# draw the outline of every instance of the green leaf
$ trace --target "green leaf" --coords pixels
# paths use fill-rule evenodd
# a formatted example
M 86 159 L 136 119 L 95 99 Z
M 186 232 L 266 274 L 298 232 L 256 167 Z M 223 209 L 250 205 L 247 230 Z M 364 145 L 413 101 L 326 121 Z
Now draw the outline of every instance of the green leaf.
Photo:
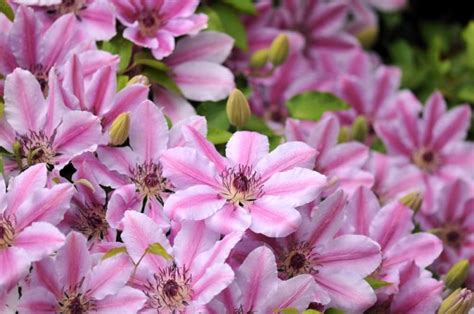
M 152 82 L 162 86 L 163 87 L 179 95 L 182 95 L 181 91 L 178 86 L 173 79 L 169 76 L 167 72 L 161 71 L 154 68 L 146 67 L 143 71 L 144 75 L 146 75 Z
M 209 102 L 204 102 L 199 105 L 197 109 L 197 113 L 202 116 L 206 117 L 207 123 L 209 129 L 215 128 L 216 129 L 227 130 L 229 127 L 229 123 L 226 112 L 226 105 L 224 101 L 217 102 L 213 102 L 207 101 Z
M 0 119 L 3 118 L 4 112 L 4 104 L 0 99 Z
M 287 102 L 287 106 L 290 113 L 291 117 L 298 119 L 311 120 L 316 120 L 320 119 L 324 112 L 333 111 L 345 110 L 350 108 L 346 102 L 329 93 L 319 92 L 306 92 L 293 97 Z
M 386 149 L 384 144 L 382 140 L 380 138 L 376 138 L 374 142 L 372 143 L 371 148 L 373 150 L 382 153 L 386 153 Z
M 129 81 L 129 77 L 125 75 L 118 75 L 117 78 L 117 91 L 118 91 L 124 88 L 128 82 Z
M 208 25 L 207 30 L 211 30 L 219 32 L 225 32 L 225 29 L 220 18 L 218 14 L 215 10 L 210 7 L 206 6 L 202 6 L 204 7 L 199 8 L 198 12 L 200 12 L 205 13 L 208 17 Z
M 468 25 L 464 30 L 462 34 L 462 36 L 465 42 L 467 49 L 467 59 L 470 65 L 474 67 L 474 21 L 470 21 Z
M 208 129 L 207 138 L 210 142 L 216 145 L 221 144 L 225 144 L 229 140 L 232 135 L 233 134 L 225 130 L 213 128 L 209 128 L 211 129 Z
M 118 54 L 120 57 L 120 61 L 118 69 L 120 71 L 126 70 L 129 64 L 132 55 L 132 51 L 133 43 L 118 35 L 108 41 L 103 42 L 101 49 L 109 52 L 113 54 Z
M 169 72 L 171 70 L 170 69 L 165 63 L 152 59 L 145 59 L 147 58 L 140 59 L 134 58 L 134 65 L 145 65 L 157 70 L 165 72 Z
M 299 314 L 298 310 L 295 308 L 285 308 L 281 309 L 277 309 L 273 310 L 274 313 L 285 314 Z
M 364 279 L 367 281 L 367 282 L 374 290 L 377 289 L 385 287 L 391 285 L 392 283 L 377 279 L 369 276 Z
M 122 253 L 126 253 L 127 251 L 126 247 L 117 247 L 109 250 L 102 256 L 101 260 L 105 260 L 106 259 Z
M 3 176 L 4 171 L 4 167 L 3 156 L 4 155 L 0 154 L 0 174 L 2 174 Z
M 308 310 L 304 310 L 303 313 L 304 314 L 321 314 L 321 312 L 313 309 L 306 309 Z
M 5 14 L 6 17 L 11 21 L 15 20 L 14 19 L 14 13 L 12 9 L 6 0 L 0 0 L 0 12 Z
M 216 3 L 213 7 L 215 11 L 218 15 L 223 26 L 224 32 L 228 34 L 235 39 L 235 46 L 245 51 L 248 49 L 247 36 L 246 31 L 243 25 L 240 20 L 240 17 L 237 11 L 232 7 L 228 5 L 221 3 Z
M 242 129 L 245 130 L 253 131 L 258 132 L 267 136 L 274 136 L 273 132 L 262 119 L 254 115 L 252 115 L 249 120 L 243 127 Z
M 334 308 L 330 308 L 326 310 L 323 312 L 326 314 L 344 314 L 344 311 L 339 309 Z
M 256 10 L 255 6 L 252 1 L 253 0 L 223 0 L 221 1 L 227 4 L 244 13 L 250 14 L 252 15 L 256 14 Z
M 172 257 L 165 249 L 160 243 L 153 243 L 147 248 L 146 252 L 152 254 L 161 256 L 167 260 L 172 260 Z

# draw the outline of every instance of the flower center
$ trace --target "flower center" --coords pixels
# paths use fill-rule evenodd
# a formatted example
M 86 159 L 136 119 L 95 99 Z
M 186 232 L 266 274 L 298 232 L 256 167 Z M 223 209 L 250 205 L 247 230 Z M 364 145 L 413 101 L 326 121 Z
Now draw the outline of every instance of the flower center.
M 35 64 L 35 65 L 31 67 L 30 72 L 35 76 L 39 83 L 44 94 L 45 95 L 47 95 L 48 91 L 48 77 L 49 69 L 44 66 L 41 64 Z
M 84 207 L 79 207 L 79 218 L 73 228 L 78 231 L 85 235 L 89 240 L 94 239 L 103 239 L 107 233 L 109 228 L 109 225 L 106 219 L 106 209 L 100 205 L 96 205 L 88 208 Z
M 295 246 L 290 250 L 284 253 L 280 258 L 278 262 L 278 269 L 282 278 L 286 279 L 291 278 L 300 274 L 313 274 L 318 272 L 315 266 L 319 266 L 316 260 L 317 254 L 312 251 L 312 247 L 307 243 L 300 243 Z
M 69 291 L 65 292 L 62 300 L 58 303 L 59 307 L 59 312 L 65 314 L 84 314 L 89 312 L 89 310 L 93 310 L 93 303 L 85 295 L 74 290 L 75 291 Z
M 15 230 L 12 223 L 2 215 L 0 215 L 0 249 L 3 249 L 9 247 L 13 241 L 15 236 Z
M 161 164 L 149 163 L 144 163 L 146 164 L 138 165 L 132 172 L 132 177 L 131 179 L 135 184 L 138 190 L 143 197 L 158 197 L 162 202 L 162 197 L 164 193 L 170 192 L 171 186 L 167 179 L 162 175 L 162 168 Z
M 191 277 L 185 267 L 179 267 L 171 266 L 160 270 L 159 272 L 154 274 L 154 282 L 149 281 L 144 292 L 148 299 L 146 303 L 146 307 L 160 311 L 174 313 L 178 311 L 183 311 L 192 299 Z
M 432 150 L 424 148 L 421 148 L 421 149 L 414 153 L 412 159 L 415 164 L 416 165 L 421 169 L 424 171 L 431 173 L 437 170 L 439 166 L 439 159 L 438 157 Z
M 143 36 L 148 37 L 152 37 L 156 35 L 156 33 L 159 28 L 161 23 L 159 17 L 158 12 L 151 10 L 147 10 L 142 12 L 138 18 L 139 28 L 140 31 Z
M 463 234 L 461 228 L 457 225 L 446 225 L 440 229 L 436 229 L 432 232 L 436 235 L 442 240 L 444 244 L 453 248 L 457 249 L 461 248 L 462 244 L 464 240 Z
M 63 0 L 61 4 L 56 5 L 48 7 L 47 12 L 48 14 L 56 16 L 59 16 L 70 13 L 73 13 L 77 19 L 77 20 L 81 21 L 82 19 L 79 15 L 79 13 L 87 8 L 86 1 L 87 0 Z
M 263 185 L 260 176 L 255 172 L 251 166 L 238 165 L 232 168 L 228 168 L 221 173 L 221 178 L 224 189 L 221 195 L 225 198 L 236 205 L 243 206 L 254 201 L 263 195 L 262 189 Z
M 22 136 L 19 138 L 20 150 L 16 156 L 19 167 L 23 169 L 38 163 L 52 163 L 55 153 L 52 147 L 50 139 L 42 132 L 32 132 L 28 135 Z

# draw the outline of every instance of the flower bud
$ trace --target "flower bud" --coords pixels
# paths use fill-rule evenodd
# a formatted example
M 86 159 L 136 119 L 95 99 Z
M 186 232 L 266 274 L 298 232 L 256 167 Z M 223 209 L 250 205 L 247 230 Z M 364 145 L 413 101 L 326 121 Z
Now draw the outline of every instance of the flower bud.
M 250 59 L 249 63 L 250 67 L 256 69 L 261 68 L 268 62 L 269 56 L 269 49 L 260 49 L 253 53 Z
M 467 289 L 462 289 L 458 288 L 453 292 L 445 299 L 443 300 L 437 314 L 468 314 L 470 309 L 474 308 L 474 298 L 471 291 Z
M 338 143 L 343 143 L 347 142 L 351 140 L 351 137 L 350 132 L 348 127 L 343 126 L 343 127 L 340 128 L 338 136 Z
M 75 181 L 74 182 L 75 185 L 80 185 L 84 186 L 88 188 L 93 192 L 95 192 L 95 188 L 92 183 L 88 180 L 84 178 L 82 178 Z
M 445 284 L 446 288 L 453 290 L 458 289 L 456 288 L 462 287 L 461 286 L 467 278 L 469 271 L 469 261 L 466 259 L 462 259 L 454 265 L 451 268 L 446 275 L 444 279 Z
M 113 122 L 109 131 L 109 143 L 114 146 L 121 145 L 125 142 L 128 137 L 129 130 L 130 124 L 130 117 L 128 112 L 127 112 L 120 114 Z
M 365 49 L 372 47 L 376 40 L 378 36 L 379 30 L 377 26 L 373 26 L 368 26 L 359 31 L 356 36 L 358 40 Z
M 140 84 L 146 86 L 150 86 L 150 82 L 148 78 L 149 77 L 147 77 L 143 75 L 138 75 L 134 76 L 128 81 L 126 85 L 129 86 L 135 84 Z
M 4 114 L 4 104 L 1 100 L 0 102 L 0 118 L 3 118 Z
M 251 114 L 250 108 L 247 100 L 244 94 L 238 89 L 234 89 L 230 94 L 226 106 L 226 110 L 228 119 L 231 124 L 239 128 L 246 124 L 250 118 Z
M 352 136 L 354 140 L 361 142 L 365 141 L 366 138 L 368 134 L 368 125 L 366 119 L 362 116 L 358 116 L 354 121 L 352 125 Z
M 421 194 L 418 192 L 411 192 L 399 199 L 400 202 L 414 211 L 415 213 L 418 212 L 421 208 L 423 201 Z
M 271 63 L 275 66 L 278 66 L 284 63 L 288 56 L 289 50 L 289 42 L 288 37 L 284 34 L 279 34 L 272 42 L 269 53 L 269 59 Z

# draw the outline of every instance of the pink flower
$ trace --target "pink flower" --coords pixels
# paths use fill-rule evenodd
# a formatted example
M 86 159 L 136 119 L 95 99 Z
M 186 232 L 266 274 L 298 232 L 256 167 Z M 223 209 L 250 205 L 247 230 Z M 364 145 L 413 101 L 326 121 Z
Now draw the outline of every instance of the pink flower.
M 221 65 L 227 58 L 233 46 L 234 40 L 228 35 L 222 33 L 207 31 L 209 32 L 203 32 L 191 37 L 185 37 L 178 42 L 174 51 L 165 61 L 166 65 L 170 67 L 173 78 L 183 94 L 185 98 L 196 101 L 218 101 L 223 99 L 228 96 L 231 90 L 235 87 L 233 74 L 225 67 Z M 164 112 L 175 122 L 193 115 L 195 115 L 195 109 L 184 98 L 162 88 L 157 86 L 154 90 L 155 94 L 155 102 L 164 107 Z
M 206 220 L 207 225 L 217 232 L 226 233 L 236 230 L 244 231 L 248 228 L 255 232 L 277 237 L 288 235 L 297 229 L 301 221 L 301 216 L 295 208 L 314 200 L 326 183 L 325 177 L 318 173 L 304 168 L 313 165 L 315 150 L 300 142 L 290 142 L 281 145 L 269 153 L 268 138 L 258 133 L 242 131 L 233 134 L 226 146 L 226 158 L 222 157 L 210 143 L 201 134 L 191 127 L 184 127 L 184 134 L 190 147 L 177 148 L 166 151 L 161 158 L 164 173 L 177 188 L 177 192 L 170 196 L 165 204 L 164 209 L 171 219 Z
M 231 233 L 220 240 L 220 235 L 207 229 L 203 222 L 184 222 L 174 238 L 172 247 L 157 224 L 143 214 L 132 211 L 127 211 L 123 220 L 124 227 L 122 237 L 128 253 L 137 267 L 136 275 L 130 280 L 133 286 L 143 291 L 148 298 L 142 310 L 146 313 L 173 313 L 177 312 L 193 313 L 202 312 L 202 306 L 208 303 L 216 295 L 228 286 L 234 280 L 234 273 L 230 267 L 225 261 L 230 251 L 241 238 L 241 233 Z M 162 256 L 146 253 L 151 244 L 159 243 L 174 260 L 166 259 Z
M 467 259 L 474 265 L 474 196 L 471 185 L 460 179 L 445 185 L 440 194 L 439 201 L 438 211 L 432 214 L 419 213 L 418 217 L 423 229 L 428 230 L 438 236 L 444 242 L 444 249 L 442 254 L 439 259 L 435 262 L 434 267 L 438 274 L 446 274 L 451 267 L 461 259 Z M 467 283 L 470 289 L 474 289 L 474 270 L 471 266 Z
M 5 160 L 7 172 L 22 170 L 38 163 L 45 163 L 61 169 L 74 157 L 88 151 L 95 151 L 97 145 L 102 143 L 102 130 L 99 119 L 90 113 L 86 112 L 68 110 L 64 105 L 61 98 L 57 79 L 54 71 L 50 71 L 50 80 L 48 98 L 45 100 L 39 83 L 32 73 L 18 68 L 11 74 L 7 76 L 5 86 L 5 121 L 0 122 L 0 145 L 13 154 Z
M 87 243 L 84 236 L 73 231 L 67 236 L 65 245 L 59 250 L 55 259 L 48 257 L 34 264 L 31 282 L 24 286 L 24 293 L 20 302 L 19 308 L 22 313 L 52 312 L 71 313 L 86 313 L 90 311 L 101 313 L 135 313 L 141 308 L 145 301 L 145 296 L 138 290 L 125 286 L 134 268 L 128 257 L 122 254 L 114 256 L 102 261 L 94 262 L 93 258 L 87 249 Z
M 81 37 L 85 39 L 98 40 L 109 40 L 116 34 L 115 25 L 115 16 L 113 7 L 109 1 L 105 0 L 75 0 L 71 1 L 53 0 L 49 1 L 37 0 L 12 0 L 16 3 L 32 6 L 38 14 L 37 17 L 41 19 L 48 26 L 63 15 L 70 14 L 75 17 L 74 21 Z
M 251 312 L 260 313 L 271 313 L 286 308 L 295 308 L 300 312 L 306 309 L 313 299 L 316 294 L 316 285 L 313 279 L 310 275 L 299 275 L 287 280 L 282 280 L 278 279 L 277 265 L 275 257 L 270 249 L 262 245 L 250 252 L 242 264 L 236 272 L 236 277 L 234 282 L 218 296 L 214 300 L 209 306 L 213 313 L 229 313 L 238 312 L 247 313 Z
M 70 201 L 73 191 L 71 184 L 67 183 L 54 185 L 50 188 L 46 188 L 47 178 L 47 170 L 45 164 L 37 164 L 10 180 L 7 192 L 3 178 L 0 178 L 0 292 L 0 300 L 3 293 L 9 292 L 27 272 L 32 262 L 38 261 L 52 253 L 64 244 L 64 235 L 54 226 L 61 220 Z
M 313 301 L 322 305 L 339 308 L 346 311 L 361 312 L 375 303 L 376 299 L 374 292 L 364 278 L 373 272 L 381 263 L 380 249 L 379 245 L 366 236 L 358 235 L 336 235 L 344 224 L 344 212 L 346 200 L 342 191 L 337 191 L 322 202 L 311 215 L 305 215 L 299 228 L 295 233 L 284 238 L 278 239 L 267 238 L 260 235 L 249 235 L 249 240 L 262 241 L 273 249 L 277 260 L 279 277 L 284 279 L 291 278 L 303 274 L 310 274 L 316 283 L 317 291 Z
M 175 45 L 175 37 L 189 34 L 194 35 L 207 26 L 207 16 L 203 14 L 194 14 L 199 2 L 198 0 L 184 0 L 180 1 L 166 0 L 154 0 L 145 2 L 137 0 L 112 0 L 117 12 L 119 21 L 126 26 L 123 36 L 138 45 L 151 49 L 153 54 L 156 59 L 161 59 L 169 55 L 173 52 Z
M 316 159 L 314 169 L 328 177 L 328 181 L 334 181 L 335 185 L 330 187 L 333 189 L 337 186 L 341 188 L 348 194 L 352 194 L 357 187 L 362 186 L 371 187 L 373 183 L 373 176 L 362 168 L 367 161 L 369 156 L 369 149 L 361 143 L 353 142 L 337 144 L 339 132 L 339 124 L 336 118 L 332 117 L 324 117 L 319 122 L 303 121 L 288 119 L 286 123 L 286 138 L 290 141 L 301 141 L 305 142 L 318 151 Z
M 441 241 L 431 234 L 420 232 L 411 234 L 414 228 L 413 219 L 413 211 L 398 201 L 391 202 L 380 209 L 377 199 L 374 194 L 368 189 L 364 187 L 360 187 L 355 192 L 349 202 L 347 209 L 347 220 L 344 228 L 347 233 L 354 234 L 366 235 L 379 244 L 382 252 L 382 263 L 372 275 L 370 275 L 392 284 L 380 290 L 378 290 L 379 294 L 393 294 L 398 292 L 399 276 L 400 270 L 408 263 L 414 262 L 419 267 L 423 269 L 428 266 L 440 255 L 443 248 Z
M 399 157 L 406 164 L 412 164 L 418 167 L 418 171 L 423 177 L 421 188 L 427 202 L 422 208 L 426 213 L 435 211 L 436 207 L 427 207 L 426 204 L 435 204 L 434 200 L 443 184 L 458 178 L 462 178 L 468 182 L 474 182 L 474 169 L 471 165 L 474 155 L 474 144 L 463 141 L 470 123 L 471 110 L 468 105 L 458 106 L 448 112 L 441 93 L 436 92 L 428 100 L 423 111 L 416 111 L 412 109 L 422 107 L 413 96 L 401 98 L 398 103 L 396 119 L 375 124 L 376 132 L 383 140 L 389 154 Z M 422 119 L 417 115 L 422 113 Z
M 164 228 L 169 228 L 169 221 L 162 211 L 162 205 L 174 188 L 163 171 L 159 158 L 169 146 L 173 147 L 183 145 L 184 141 L 181 134 L 181 128 L 186 124 L 193 125 L 201 130 L 205 129 L 205 121 L 199 117 L 193 117 L 175 125 L 170 131 L 164 116 L 159 108 L 149 100 L 144 100 L 131 115 L 129 135 L 129 141 L 130 147 L 111 147 L 105 146 L 99 147 L 97 154 L 102 166 L 90 159 L 90 169 L 95 169 L 98 182 L 116 189 L 111 196 L 107 212 L 107 220 L 112 227 L 120 229 L 120 222 L 127 209 L 140 210 L 143 204 L 145 212 Z M 118 174 L 118 181 L 114 178 Z

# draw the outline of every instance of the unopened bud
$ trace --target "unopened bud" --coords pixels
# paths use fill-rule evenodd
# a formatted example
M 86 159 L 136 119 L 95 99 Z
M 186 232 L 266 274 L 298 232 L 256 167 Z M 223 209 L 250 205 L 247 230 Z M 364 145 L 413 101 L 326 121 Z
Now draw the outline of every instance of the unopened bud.
M 458 288 L 453 292 L 442 302 L 437 314 L 468 314 L 470 309 L 474 308 L 474 299 L 473 295 L 471 291 L 467 289 L 462 289 Z
M 230 123 L 238 128 L 239 128 L 246 124 L 250 118 L 251 114 L 249 104 L 244 94 L 238 89 L 234 89 L 230 94 L 227 101 L 226 108 L 227 116 Z
M 284 63 L 288 56 L 289 52 L 289 40 L 286 34 L 279 34 L 272 42 L 269 53 L 269 59 L 272 64 L 276 66 L 278 66 Z
M 128 137 L 129 130 L 130 124 L 130 117 L 128 112 L 126 112 L 121 114 L 113 121 L 109 133 L 109 143 L 114 146 L 121 145 L 125 142 Z
M 257 69 L 262 67 L 268 62 L 269 56 L 269 49 L 260 49 L 253 53 L 250 59 L 250 60 L 249 64 L 251 68 Z
M 360 142 L 364 142 L 367 137 L 369 129 L 368 126 L 367 120 L 362 116 L 358 116 L 354 121 L 352 125 L 352 135 L 353 139 Z
M 368 48 L 372 47 L 376 40 L 377 39 L 379 30 L 377 26 L 367 26 L 359 32 L 358 32 L 356 36 L 358 40 L 364 48 Z
M 338 138 L 338 143 L 344 143 L 350 141 L 351 138 L 349 128 L 347 127 L 341 127 L 339 131 Z
M 466 259 L 462 259 L 454 265 L 451 268 L 446 275 L 444 279 L 445 284 L 446 288 L 453 290 L 454 290 L 460 287 L 464 283 L 467 278 L 469 271 L 469 261 Z
M 137 75 L 135 76 L 134 76 L 128 81 L 126 85 L 129 86 L 135 84 L 139 84 L 147 86 L 150 86 L 150 82 L 148 78 L 146 76 L 142 75 Z
M 404 196 L 399 199 L 400 202 L 411 209 L 416 213 L 417 212 L 421 209 L 423 201 L 422 195 L 418 192 L 411 192 Z
M 1 100 L 0 102 L 0 119 L 3 118 L 4 112 L 4 104 Z

